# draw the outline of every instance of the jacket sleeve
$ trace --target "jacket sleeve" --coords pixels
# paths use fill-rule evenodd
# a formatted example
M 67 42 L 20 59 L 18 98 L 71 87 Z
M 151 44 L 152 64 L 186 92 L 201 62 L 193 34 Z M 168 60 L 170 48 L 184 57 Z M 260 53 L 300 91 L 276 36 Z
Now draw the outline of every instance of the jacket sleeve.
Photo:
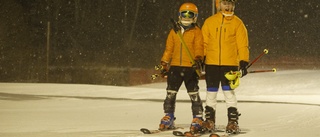
M 171 30 L 167 38 L 165 51 L 164 51 L 163 55 L 161 59 L 161 61 L 163 61 L 167 63 L 169 63 L 172 57 L 173 52 L 174 48 L 174 38 L 175 32 L 172 30 Z
M 237 30 L 237 34 L 236 34 L 238 49 L 239 56 L 239 60 L 243 60 L 249 62 L 249 52 L 248 39 L 248 35 L 247 30 L 243 23 L 241 22 Z

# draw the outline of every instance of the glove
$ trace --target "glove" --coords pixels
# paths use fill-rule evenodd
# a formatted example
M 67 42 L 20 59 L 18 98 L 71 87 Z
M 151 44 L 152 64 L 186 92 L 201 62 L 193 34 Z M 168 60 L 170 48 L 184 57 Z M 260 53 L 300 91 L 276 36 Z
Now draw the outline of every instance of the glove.
M 161 64 L 162 68 L 160 70 L 161 77 L 166 78 L 167 78 L 168 67 L 168 63 L 167 63 L 163 61 L 161 61 Z
M 242 77 L 246 75 L 247 75 L 248 72 L 247 71 L 248 62 L 241 60 L 239 64 L 239 68 L 240 66 L 239 71 L 240 71 L 242 75 L 240 76 Z
M 196 63 L 191 66 L 195 69 L 201 69 L 203 64 L 203 62 L 201 58 L 201 56 L 197 56 L 194 61 Z

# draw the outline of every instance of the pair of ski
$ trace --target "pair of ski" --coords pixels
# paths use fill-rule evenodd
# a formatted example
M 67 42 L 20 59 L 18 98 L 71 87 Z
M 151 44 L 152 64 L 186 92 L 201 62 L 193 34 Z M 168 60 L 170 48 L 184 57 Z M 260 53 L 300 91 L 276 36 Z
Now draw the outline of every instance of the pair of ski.
M 145 134 L 154 134 L 164 132 L 170 131 L 174 131 L 178 129 L 184 129 L 181 127 L 175 127 L 175 128 L 163 130 L 153 130 L 146 128 L 142 128 L 139 130 Z
M 201 133 L 193 134 L 192 133 L 188 131 L 184 132 L 180 131 L 173 131 L 173 135 L 177 136 L 192 137 L 196 137 L 205 136 L 209 135 L 209 137 L 229 137 L 236 136 L 236 135 L 245 133 L 246 132 L 232 133 L 228 133 L 224 130 L 220 129 L 216 129 L 213 131 L 206 131 Z
M 184 132 L 182 131 L 173 131 L 173 135 L 177 136 L 192 137 L 198 137 L 206 135 L 209 135 L 209 137 L 219 137 L 221 136 L 215 133 L 220 132 L 225 132 L 222 130 L 217 130 L 213 132 L 211 132 L 207 131 L 194 134 L 188 131 Z
M 142 128 L 139 130 L 145 134 L 155 134 L 159 133 L 164 132 L 172 131 L 173 135 L 177 136 L 192 137 L 199 137 L 205 135 L 211 135 L 208 137 L 229 137 L 229 133 L 228 135 L 220 135 L 215 133 L 220 132 L 224 132 L 226 131 L 217 129 L 213 132 L 208 132 L 208 131 L 200 133 L 194 134 L 190 133 L 192 132 L 187 131 L 183 132 L 184 131 L 178 131 L 178 129 L 184 129 L 181 127 L 176 127 L 176 128 L 164 130 L 151 130 L 146 128 Z

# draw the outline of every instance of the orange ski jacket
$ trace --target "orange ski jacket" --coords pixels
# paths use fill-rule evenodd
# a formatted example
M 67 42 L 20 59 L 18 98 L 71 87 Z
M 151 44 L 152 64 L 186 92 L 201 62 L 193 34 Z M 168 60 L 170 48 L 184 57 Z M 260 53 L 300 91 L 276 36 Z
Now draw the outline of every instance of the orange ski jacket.
M 226 19 L 220 12 L 206 19 L 202 28 L 203 37 L 204 41 L 204 53 L 206 57 L 205 63 L 209 65 L 230 66 L 239 66 L 239 61 L 242 60 L 249 62 L 249 54 L 248 37 L 247 30 L 244 24 L 241 19 L 234 15 L 232 19 Z
M 172 29 L 169 34 L 166 43 L 166 48 L 163 55 L 161 59 L 161 61 L 168 63 L 170 63 L 170 66 L 177 66 L 189 67 L 193 66 L 187 52 L 184 48 L 182 44 L 178 35 L 178 33 L 177 35 L 173 29 Z M 182 32 L 183 38 L 192 56 L 192 57 L 194 61 L 195 57 L 199 57 L 203 60 L 204 53 L 203 40 L 203 36 L 200 28 L 196 26 L 192 27 L 192 28 L 185 30 L 183 34 Z

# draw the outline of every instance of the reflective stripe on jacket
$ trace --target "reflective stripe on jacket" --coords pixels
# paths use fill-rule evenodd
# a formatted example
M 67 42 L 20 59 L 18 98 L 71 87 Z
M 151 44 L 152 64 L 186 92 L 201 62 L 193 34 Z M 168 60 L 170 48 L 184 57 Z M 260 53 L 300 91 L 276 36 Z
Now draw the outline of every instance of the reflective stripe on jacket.
M 223 15 L 219 12 L 205 20 L 202 30 L 204 42 L 204 53 L 206 57 L 206 64 L 210 65 L 231 66 L 238 66 L 240 59 L 249 62 L 248 36 L 246 28 L 240 18 L 234 15 L 232 19 L 225 19 Z
M 193 66 L 187 52 L 182 45 L 179 37 L 178 34 L 177 35 L 173 29 L 172 29 L 169 34 L 166 43 L 166 48 L 164 52 L 163 56 L 161 60 L 162 61 L 169 63 L 169 61 L 171 66 L 180 66 L 189 67 Z M 195 57 L 199 56 L 203 58 L 204 51 L 203 44 L 203 36 L 200 28 L 196 26 L 184 31 L 183 36 L 183 38 L 192 56 L 192 57 L 194 61 Z

